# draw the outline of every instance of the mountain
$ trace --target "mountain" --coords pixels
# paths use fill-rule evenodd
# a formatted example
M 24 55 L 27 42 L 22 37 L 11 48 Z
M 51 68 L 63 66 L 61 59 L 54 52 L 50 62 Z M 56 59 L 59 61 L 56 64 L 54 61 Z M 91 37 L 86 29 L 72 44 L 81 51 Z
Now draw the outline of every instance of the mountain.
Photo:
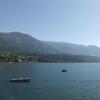
M 88 45 L 88 46 L 76 44 L 61 42 L 54 42 L 46 41 L 42 41 L 45 43 L 51 46 L 59 51 L 59 53 L 66 54 L 70 54 L 83 55 L 87 55 L 96 56 L 100 56 L 100 48 L 94 45 Z
M 24 53 L 28 54 L 35 53 L 57 53 L 58 51 L 54 48 L 53 47 L 48 45 L 49 44 L 44 43 L 39 40 L 38 40 L 31 36 L 30 35 L 18 32 L 15 32 L 3 33 L 1 31 L 0 36 L 0 52 L 3 53 Z
M 60 42 L 55 42 L 45 41 L 41 41 L 27 34 L 26 34 L 19 32 L 12 32 L 6 33 L 0 32 L 0 53 L 14 53 L 29 54 L 34 54 L 32 53 L 41 54 L 63 54 L 78 55 L 85 55 L 96 56 L 100 56 L 100 48 L 94 45 L 91 45 L 87 46 L 75 44 Z

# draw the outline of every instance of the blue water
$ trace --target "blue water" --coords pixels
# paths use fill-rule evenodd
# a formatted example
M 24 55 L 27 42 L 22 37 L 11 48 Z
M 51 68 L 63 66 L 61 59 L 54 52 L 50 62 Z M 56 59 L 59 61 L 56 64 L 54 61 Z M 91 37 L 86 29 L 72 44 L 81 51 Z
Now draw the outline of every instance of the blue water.
M 25 63 L 23 64 L 0 64 L 0 100 L 99 100 L 100 98 L 100 64 L 98 63 L 41 63 L 33 64 Z M 8 81 L 12 78 L 20 77 L 21 76 L 25 77 L 29 77 L 31 78 L 31 82 L 27 83 L 11 83 Z M 60 70 L 65 69 L 69 70 L 67 72 L 63 72 Z

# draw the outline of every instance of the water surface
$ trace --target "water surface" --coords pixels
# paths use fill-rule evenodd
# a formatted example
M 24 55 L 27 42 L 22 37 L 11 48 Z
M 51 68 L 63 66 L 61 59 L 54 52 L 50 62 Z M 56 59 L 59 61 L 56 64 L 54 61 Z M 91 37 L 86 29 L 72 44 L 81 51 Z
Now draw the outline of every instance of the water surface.
M 0 100 L 99 100 L 100 98 L 100 64 L 98 63 L 41 63 L 33 64 L 25 63 L 23 64 L 0 64 Z M 31 78 L 31 82 L 27 83 L 11 83 L 8 81 L 12 78 L 19 77 L 21 76 L 25 77 L 29 77 Z M 69 70 L 67 72 L 63 72 L 60 70 L 65 69 Z

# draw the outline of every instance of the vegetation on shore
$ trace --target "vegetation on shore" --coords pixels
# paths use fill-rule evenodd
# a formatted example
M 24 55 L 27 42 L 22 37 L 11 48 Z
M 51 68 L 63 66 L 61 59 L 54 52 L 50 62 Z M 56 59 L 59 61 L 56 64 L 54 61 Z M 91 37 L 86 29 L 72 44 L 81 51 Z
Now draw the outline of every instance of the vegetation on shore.
M 93 56 L 81 55 L 76 55 L 62 54 L 11 54 L 7 53 L 9 54 L 0 54 L 0 62 L 10 62 L 8 63 L 15 62 L 100 62 L 100 57 Z

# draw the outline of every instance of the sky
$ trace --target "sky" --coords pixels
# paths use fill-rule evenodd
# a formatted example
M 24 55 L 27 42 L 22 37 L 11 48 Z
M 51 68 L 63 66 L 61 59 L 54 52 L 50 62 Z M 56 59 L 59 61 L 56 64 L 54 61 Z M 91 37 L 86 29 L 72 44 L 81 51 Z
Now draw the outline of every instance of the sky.
M 23 32 L 31 35 L 36 38 L 40 40 L 53 41 L 68 42 L 78 44 L 91 45 L 95 45 L 100 46 L 100 0 L 0 0 L 0 32 L 10 32 L 14 31 Z

